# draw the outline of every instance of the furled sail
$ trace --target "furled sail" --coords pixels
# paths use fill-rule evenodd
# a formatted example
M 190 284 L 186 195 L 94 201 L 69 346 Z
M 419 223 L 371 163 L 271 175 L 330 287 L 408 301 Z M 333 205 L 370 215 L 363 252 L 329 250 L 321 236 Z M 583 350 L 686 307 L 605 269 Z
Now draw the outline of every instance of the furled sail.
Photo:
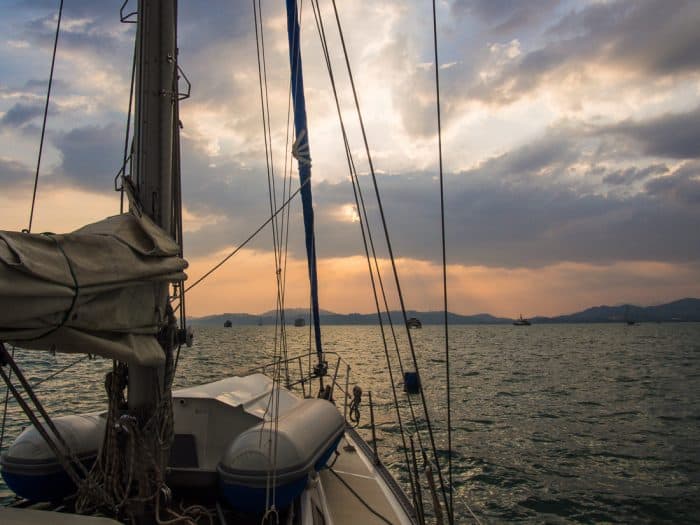
M 75 353 L 88 353 L 144 366 L 155 366 L 164 362 L 164 354 L 155 336 L 165 320 L 163 286 L 167 283 L 186 279 L 184 272 L 188 262 L 181 258 L 179 246 L 147 216 L 128 213 L 107 218 L 68 234 L 34 234 L 0 231 L 0 341 L 12 342 L 23 348 Z

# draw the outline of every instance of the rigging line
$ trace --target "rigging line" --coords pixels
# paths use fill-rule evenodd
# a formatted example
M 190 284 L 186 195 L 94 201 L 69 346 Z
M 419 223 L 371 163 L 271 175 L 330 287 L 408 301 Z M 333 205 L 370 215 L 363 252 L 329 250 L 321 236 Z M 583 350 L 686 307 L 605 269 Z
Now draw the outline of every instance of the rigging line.
M 332 0 L 333 7 L 352 90 L 369 166 L 381 219 L 391 263 L 395 284 L 399 299 L 408 342 L 414 366 L 418 372 L 418 362 L 410 330 L 407 325 L 407 317 L 405 304 L 401 288 L 385 215 L 380 195 L 375 171 L 370 151 L 366 132 L 361 112 L 356 88 L 353 77 L 341 24 L 335 0 Z M 447 508 L 448 502 L 443 476 L 439 461 L 435 439 L 427 403 L 423 389 L 418 389 L 424 412 L 433 454 L 440 483 L 441 492 Z
M 273 196 L 271 176 L 272 165 L 271 144 L 268 144 L 268 131 L 269 117 L 266 113 L 266 99 L 265 91 L 267 87 L 266 80 L 266 75 L 263 79 L 264 55 L 264 50 L 261 57 L 261 47 L 264 46 L 264 40 L 261 41 L 260 33 L 262 32 L 262 11 L 260 14 L 260 32 L 258 30 L 259 26 L 258 19 L 259 0 L 252 0 L 253 6 L 255 31 L 256 45 L 256 55 L 258 71 L 261 108 L 266 161 L 270 212 L 272 214 L 275 208 L 273 201 Z M 275 257 L 275 265 L 277 265 L 277 221 L 273 220 L 272 224 L 273 240 L 273 245 Z
M 473 519 L 477 524 L 478 525 L 482 525 L 482 523 L 480 520 L 472 510 L 471 508 L 464 497 L 458 492 L 457 495 L 459 499 L 466 508 Z
M 293 96 L 296 96 L 298 89 L 298 81 L 299 75 L 294 75 L 296 81 L 292 87 L 292 76 L 290 73 L 287 115 L 287 136 L 285 144 L 285 179 L 287 176 L 287 160 L 290 160 L 289 165 L 287 192 L 291 197 L 292 184 L 293 161 L 291 161 L 292 156 L 289 155 L 290 136 L 291 134 L 291 145 L 296 141 L 296 132 L 293 125 L 291 109 Z M 286 209 L 286 224 L 285 237 L 284 260 L 283 266 L 284 270 L 283 277 L 283 300 L 286 296 L 286 281 L 287 275 L 286 271 L 288 259 L 288 253 L 290 226 L 291 224 L 290 220 L 291 205 Z M 303 11 L 303 0 L 300 1 L 297 9 L 300 19 Z M 298 27 L 294 27 L 294 36 Z M 285 328 L 285 346 L 286 344 L 286 326 Z M 283 225 L 285 220 L 284 214 L 282 219 Z M 283 198 L 286 196 L 283 191 Z M 296 67 L 299 68 L 299 63 Z
M 282 198 L 285 199 L 289 193 L 291 196 L 292 186 L 292 180 L 293 164 L 290 153 L 290 134 L 292 143 L 295 141 L 295 130 L 291 119 L 292 93 L 296 93 L 298 88 L 298 79 L 292 88 L 292 75 L 290 75 L 288 93 L 287 122 L 286 131 L 284 165 L 283 180 L 283 189 Z M 291 206 L 288 206 L 285 214 L 282 215 L 282 231 L 280 234 L 280 247 L 282 244 L 282 234 L 284 234 L 284 260 L 280 252 L 280 260 L 279 264 L 282 269 L 282 304 L 281 308 L 282 320 L 282 339 L 284 347 L 285 360 L 288 356 L 288 346 L 286 328 L 286 320 L 285 307 L 287 276 L 288 250 L 289 244 L 289 236 L 291 224 L 290 218 Z M 300 18 L 303 7 L 303 1 L 298 8 Z M 293 30 L 296 32 L 297 25 Z M 286 170 L 289 164 L 289 171 Z
M 31 388 L 36 389 L 40 385 L 45 382 L 50 380 L 59 375 L 63 372 L 85 360 L 90 358 L 90 354 L 85 355 L 74 360 L 70 363 L 57 371 L 42 379 L 32 384 L 31 383 Z
M 444 324 L 446 383 L 447 425 L 448 451 L 448 482 L 449 506 L 446 510 L 448 514 L 449 524 L 454 525 L 453 492 L 452 440 L 450 364 L 448 315 L 447 284 L 446 242 L 445 225 L 444 184 L 441 126 L 441 113 L 440 94 L 437 26 L 436 1 L 432 0 L 433 30 L 434 55 L 435 63 L 436 107 L 437 118 L 440 198 L 441 234 L 442 262 L 443 298 L 444 318 Z
M 136 58 L 138 47 L 138 40 L 135 36 L 134 41 L 134 49 L 132 61 L 132 67 L 130 87 L 130 92 L 127 117 L 123 157 L 122 172 L 122 176 L 125 176 L 126 165 L 128 158 L 127 154 L 128 152 L 129 137 L 131 124 L 131 118 L 134 94 L 135 76 L 137 59 Z M 120 190 L 120 213 L 124 213 L 124 188 L 122 183 Z
M 329 467 L 329 471 L 347 488 L 364 507 L 368 510 L 374 515 L 387 524 L 392 525 L 392 522 L 382 515 L 376 511 L 349 485 L 334 469 Z
M 263 18 L 263 14 L 260 0 L 253 0 L 253 5 L 257 54 L 256 52 L 259 77 L 260 95 L 267 170 L 268 192 L 270 211 L 271 215 L 277 207 L 277 200 L 274 176 L 274 161 L 272 147 L 268 86 L 266 68 Z M 276 303 L 277 311 L 275 319 L 274 344 L 275 353 L 277 352 L 278 340 L 277 322 L 281 312 L 281 281 L 279 267 L 279 259 L 278 235 L 279 225 L 276 217 L 272 223 L 273 250 L 275 265 L 275 275 L 277 286 L 277 292 Z
M 358 198 L 358 192 L 359 180 L 356 181 L 357 175 L 341 110 L 326 37 L 320 7 L 317 0 L 312 2 L 316 24 L 324 54 L 342 133 L 355 202 L 357 207 L 363 244 L 366 256 L 370 278 L 382 339 L 397 418 L 400 430 L 407 470 L 410 472 L 410 464 L 407 445 L 398 400 L 384 326 L 379 303 L 376 284 L 370 258 L 365 227 L 362 217 L 359 213 L 360 206 Z M 412 476 L 409 476 L 411 491 L 415 503 L 416 500 L 416 491 Z M 412 411 L 413 422 L 417 429 L 415 415 Z
M 31 233 L 37 192 L 41 161 L 43 149 L 47 119 L 49 105 L 57 51 L 58 38 L 59 38 L 63 7 L 63 0 L 60 0 L 57 23 L 54 42 L 52 58 L 46 99 L 43 116 L 42 128 L 38 155 L 37 164 L 34 181 L 32 200 L 28 227 L 26 233 Z
M 4 441 L 5 430 L 6 424 L 6 419 L 8 408 L 9 395 L 10 391 L 9 385 L 6 385 L 2 423 L 0 426 L 0 456 L 2 453 L 2 449 Z M 11 357 L 14 358 L 15 352 L 15 347 L 13 344 Z M 10 368 L 9 376 L 10 381 L 12 377 L 12 371 Z
M 286 208 L 293 199 L 309 181 L 309 179 L 297 188 L 294 192 L 283 204 L 252 233 L 237 247 L 222 260 L 191 285 L 186 288 L 185 291 L 189 291 L 201 282 L 219 268 L 245 246 L 280 213 Z
M 405 375 L 397 338 L 392 319 L 377 257 L 366 208 L 359 179 L 353 159 L 339 106 L 337 93 L 335 93 L 340 122 L 346 144 L 346 153 L 350 167 L 351 180 L 353 181 L 353 190 L 355 193 L 356 206 L 358 194 L 361 203 L 361 209 L 367 229 L 370 244 L 376 269 L 377 276 L 387 316 L 401 375 Z M 411 396 L 407 392 L 406 397 L 412 422 L 415 429 L 419 445 L 423 450 L 423 444 Z M 380 328 L 386 352 L 387 350 L 386 337 L 379 306 L 377 304 L 377 310 L 379 317 Z M 329 56 L 327 53 L 327 64 L 331 78 L 331 85 L 336 89 Z M 325 41 L 325 33 L 320 8 L 319 11 L 320 32 L 323 36 L 322 45 Z M 376 289 L 372 281 L 375 298 L 376 305 Z M 370 276 L 373 281 L 372 269 L 370 264 Z M 387 355 L 388 364 L 390 368 L 391 363 Z M 362 230 L 362 216 L 360 216 L 361 228 Z M 327 42 L 324 49 L 327 50 Z M 358 216 L 360 207 L 358 204 Z

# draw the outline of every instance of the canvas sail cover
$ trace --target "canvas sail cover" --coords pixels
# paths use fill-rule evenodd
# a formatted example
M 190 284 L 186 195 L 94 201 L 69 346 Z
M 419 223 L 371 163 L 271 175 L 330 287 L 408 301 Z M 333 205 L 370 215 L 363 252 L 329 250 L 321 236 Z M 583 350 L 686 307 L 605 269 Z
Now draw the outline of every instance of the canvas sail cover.
M 88 353 L 144 366 L 155 366 L 164 362 L 164 354 L 155 337 L 165 318 L 163 292 L 166 283 L 185 279 L 186 261 L 179 256 L 179 246 L 146 216 L 129 213 L 111 217 L 68 234 L 34 234 L 0 231 L 0 341 L 10 342 L 23 348 L 43 350 L 50 349 L 70 353 Z

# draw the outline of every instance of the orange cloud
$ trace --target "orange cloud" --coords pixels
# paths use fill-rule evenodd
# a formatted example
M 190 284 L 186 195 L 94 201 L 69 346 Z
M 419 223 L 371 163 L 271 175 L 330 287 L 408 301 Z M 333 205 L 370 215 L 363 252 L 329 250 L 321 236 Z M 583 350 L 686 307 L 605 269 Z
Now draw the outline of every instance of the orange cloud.
M 540 268 L 499 268 L 480 266 L 450 265 L 448 269 L 448 301 L 450 311 L 465 314 L 488 312 L 495 315 L 513 317 L 519 315 L 553 315 L 572 312 L 594 305 L 628 302 L 643 305 L 656 304 L 687 296 L 700 296 L 700 284 L 689 287 L 688 282 L 700 283 L 700 268 L 688 265 L 641 261 L 599 265 L 564 262 Z M 228 263 L 188 294 L 188 312 L 195 316 L 225 312 L 259 313 L 274 308 L 276 293 L 273 258 L 270 253 L 244 249 Z M 361 256 L 323 259 L 319 261 L 319 286 L 321 308 L 340 313 L 373 312 L 374 307 L 366 260 Z M 419 310 L 440 310 L 442 306 L 442 279 L 440 266 L 425 261 L 399 259 L 397 265 L 407 308 Z M 287 307 L 304 307 L 309 305 L 306 260 L 290 259 L 288 263 L 286 302 Z M 389 262 L 385 260 L 379 262 L 391 309 L 399 307 Z M 189 273 L 192 282 L 222 257 L 192 259 Z

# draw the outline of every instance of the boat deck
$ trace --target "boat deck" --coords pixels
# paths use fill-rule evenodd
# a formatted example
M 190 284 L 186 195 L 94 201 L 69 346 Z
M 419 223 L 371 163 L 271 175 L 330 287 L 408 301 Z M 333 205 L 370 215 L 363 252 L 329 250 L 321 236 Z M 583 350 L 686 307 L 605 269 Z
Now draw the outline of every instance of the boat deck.
M 375 465 L 372 460 L 373 454 L 367 445 L 351 428 L 346 433 L 338 448 L 339 455 L 330 468 L 320 472 L 321 485 L 328 507 L 328 513 L 334 525 L 379 524 L 388 522 L 399 525 L 416 523 L 413 517 L 410 503 L 382 465 Z
M 18 508 L 0 507 L 0 523 L 3 525 L 34 525 L 51 523 L 53 525 L 117 525 L 120 523 L 109 518 L 101 517 L 85 516 L 57 512 Z

